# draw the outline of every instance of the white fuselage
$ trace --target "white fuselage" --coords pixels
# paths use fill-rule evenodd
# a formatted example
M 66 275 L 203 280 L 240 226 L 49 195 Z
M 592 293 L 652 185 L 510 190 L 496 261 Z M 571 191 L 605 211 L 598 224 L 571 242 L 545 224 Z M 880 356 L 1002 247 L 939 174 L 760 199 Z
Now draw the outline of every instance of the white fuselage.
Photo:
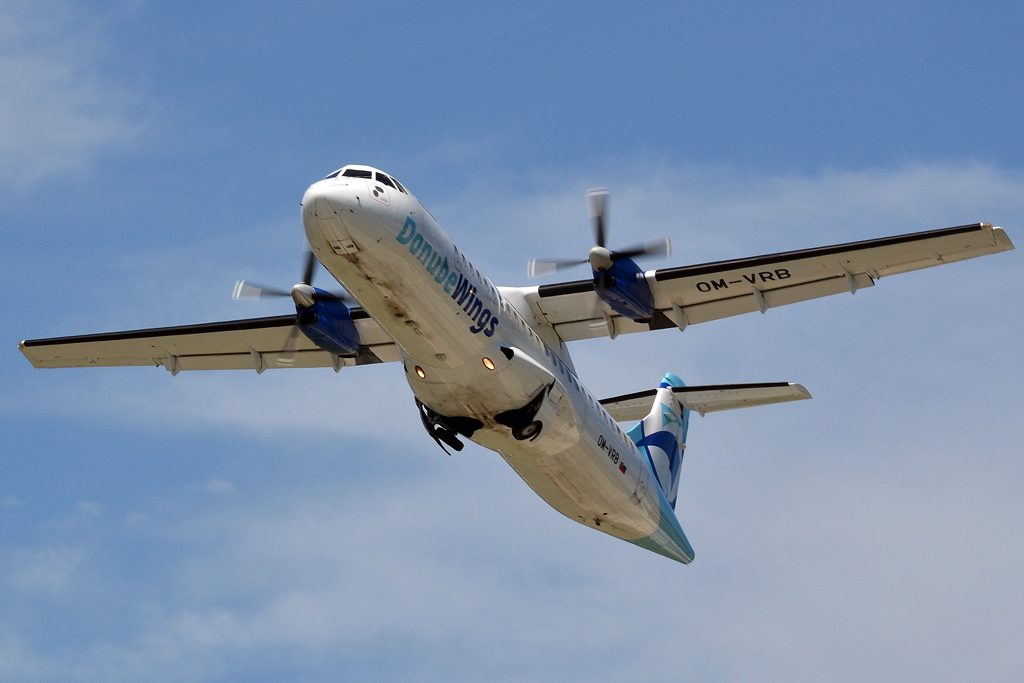
M 567 350 L 551 329 L 529 324 L 534 315 L 515 289 L 501 291 L 478 271 L 414 197 L 369 179 L 340 177 L 314 183 L 306 192 L 302 204 L 306 237 L 321 262 L 392 338 L 399 348 L 409 385 L 420 402 L 440 415 L 473 417 L 484 424 L 471 438 L 482 446 L 498 452 L 539 496 L 568 518 L 630 541 L 647 537 L 658 529 L 663 510 L 656 481 L 644 456 L 576 377 Z M 494 416 L 522 407 L 547 386 L 553 386 L 548 397 L 551 418 L 537 439 L 518 440 Z

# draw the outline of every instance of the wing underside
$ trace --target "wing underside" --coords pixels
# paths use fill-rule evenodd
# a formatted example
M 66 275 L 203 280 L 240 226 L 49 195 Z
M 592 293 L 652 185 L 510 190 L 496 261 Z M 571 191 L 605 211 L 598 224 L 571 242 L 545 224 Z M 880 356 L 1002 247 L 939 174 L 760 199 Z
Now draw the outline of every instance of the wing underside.
M 303 335 L 298 335 L 298 345 L 291 363 L 279 363 L 295 322 L 295 315 L 289 315 L 71 337 L 21 341 L 19 348 L 35 368 L 135 366 L 162 366 L 175 374 L 182 370 L 212 370 L 247 369 L 261 372 L 266 369 L 290 367 L 332 367 L 337 370 L 344 366 L 399 361 L 398 351 L 392 340 L 365 311 L 356 307 L 351 313 L 363 344 L 356 357 L 339 357 L 321 349 Z
M 540 323 L 552 326 L 562 341 L 566 341 L 677 327 L 758 311 L 843 292 L 850 293 L 873 286 L 876 280 L 883 277 L 1014 249 L 1004 230 L 982 223 L 859 242 L 697 265 L 648 271 L 645 276 L 654 296 L 655 314 L 649 322 L 637 322 L 614 314 L 598 297 L 590 279 L 522 289 Z

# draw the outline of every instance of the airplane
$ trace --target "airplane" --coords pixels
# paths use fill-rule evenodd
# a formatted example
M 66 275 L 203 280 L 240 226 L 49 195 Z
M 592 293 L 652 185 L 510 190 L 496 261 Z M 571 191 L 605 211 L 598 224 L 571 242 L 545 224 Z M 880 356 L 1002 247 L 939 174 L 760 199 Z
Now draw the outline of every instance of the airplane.
M 309 186 L 301 201 L 301 218 L 308 247 L 302 279 L 288 291 L 241 281 L 235 285 L 234 298 L 291 297 L 295 314 L 191 325 L 22 341 L 18 348 L 36 368 L 156 366 L 176 376 L 180 371 L 330 367 L 334 369 L 391 362 L 402 364 L 425 430 L 442 449 L 460 451 L 465 438 L 498 453 L 541 498 L 569 519 L 688 565 L 696 556 L 674 512 L 690 415 L 811 398 L 804 386 L 786 382 L 691 386 L 669 371 L 656 388 L 599 400 L 581 384 L 566 344 L 572 341 L 667 329 L 676 329 L 825 296 L 867 289 L 882 277 L 1015 249 L 1003 229 L 982 223 L 754 257 L 644 271 L 635 259 L 671 253 L 667 238 L 620 250 L 606 248 L 607 190 L 590 190 L 586 198 L 597 242 L 585 259 L 529 262 L 528 275 L 552 274 L 573 266 L 590 265 L 591 278 L 525 287 L 496 287 L 453 242 L 429 212 L 395 177 L 367 165 L 347 165 Z M 312 286 L 318 262 L 346 289 L 347 297 Z M 619 423 L 638 421 L 626 430 Z

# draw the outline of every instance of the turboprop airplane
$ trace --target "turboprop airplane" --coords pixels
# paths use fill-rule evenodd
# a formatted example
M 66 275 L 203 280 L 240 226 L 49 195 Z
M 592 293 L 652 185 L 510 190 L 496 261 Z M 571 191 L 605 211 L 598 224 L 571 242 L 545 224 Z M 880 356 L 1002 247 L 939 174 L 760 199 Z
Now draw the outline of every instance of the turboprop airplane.
M 589 263 L 591 278 L 529 287 L 495 287 L 472 263 L 403 184 L 376 168 L 349 164 L 308 187 L 301 202 L 301 217 L 309 246 L 302 281 L 285 291 L 239 281 L 234 298 L 291 297 L 295 314 L 194 325 L 23 341 L 19 348 L 35 367 L 163 366 L 172 375 L 191 370 L 300 368 L 357 366 L 386 362 L 401 362 L 427 432 L 442 448 L 463 449 L 463 437 L 499 453 L 539 496 L 572 520 L 686 564 L 695 554 L 674 513 L 690 414 L 811 398 L 801 385 L 788 383 L 688 386 L 670 372 L 655 389 L 599 400 L 581 384 L 566 344 L 576 340 L 665 329 L 685 330 L 687 326 L 830 295 L 870 288 L 881 277 L 1014 249 L 1004 230 L 984 223 L 736 260 L 643 271 L 634 260 L 671 251 L 665 239 L 617 251 L 605 247 L 607 193 L 598 189 L 587 194 L 597 242 L 584 260 L 530 262 L 529 275 L 541 275 Z M 311 285 L 317 261 L 346 289 L 351 299 Z M 627 433 L 618 423 L 639 420 Z

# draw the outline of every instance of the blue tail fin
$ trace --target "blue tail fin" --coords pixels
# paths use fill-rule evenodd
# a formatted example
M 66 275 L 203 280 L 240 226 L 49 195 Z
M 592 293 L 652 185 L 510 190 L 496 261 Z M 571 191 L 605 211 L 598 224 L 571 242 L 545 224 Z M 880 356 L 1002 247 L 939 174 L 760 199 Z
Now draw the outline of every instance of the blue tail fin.
M 651 412 L 627 433 L 648 458 L 662 491 L 672 508 L 675 508 L 681 465 L 686 441 L 690 411 L 682 408 L 670 388 L 684 386 L 682 380 L 673 373 L 668 373 L 661 382 Z

